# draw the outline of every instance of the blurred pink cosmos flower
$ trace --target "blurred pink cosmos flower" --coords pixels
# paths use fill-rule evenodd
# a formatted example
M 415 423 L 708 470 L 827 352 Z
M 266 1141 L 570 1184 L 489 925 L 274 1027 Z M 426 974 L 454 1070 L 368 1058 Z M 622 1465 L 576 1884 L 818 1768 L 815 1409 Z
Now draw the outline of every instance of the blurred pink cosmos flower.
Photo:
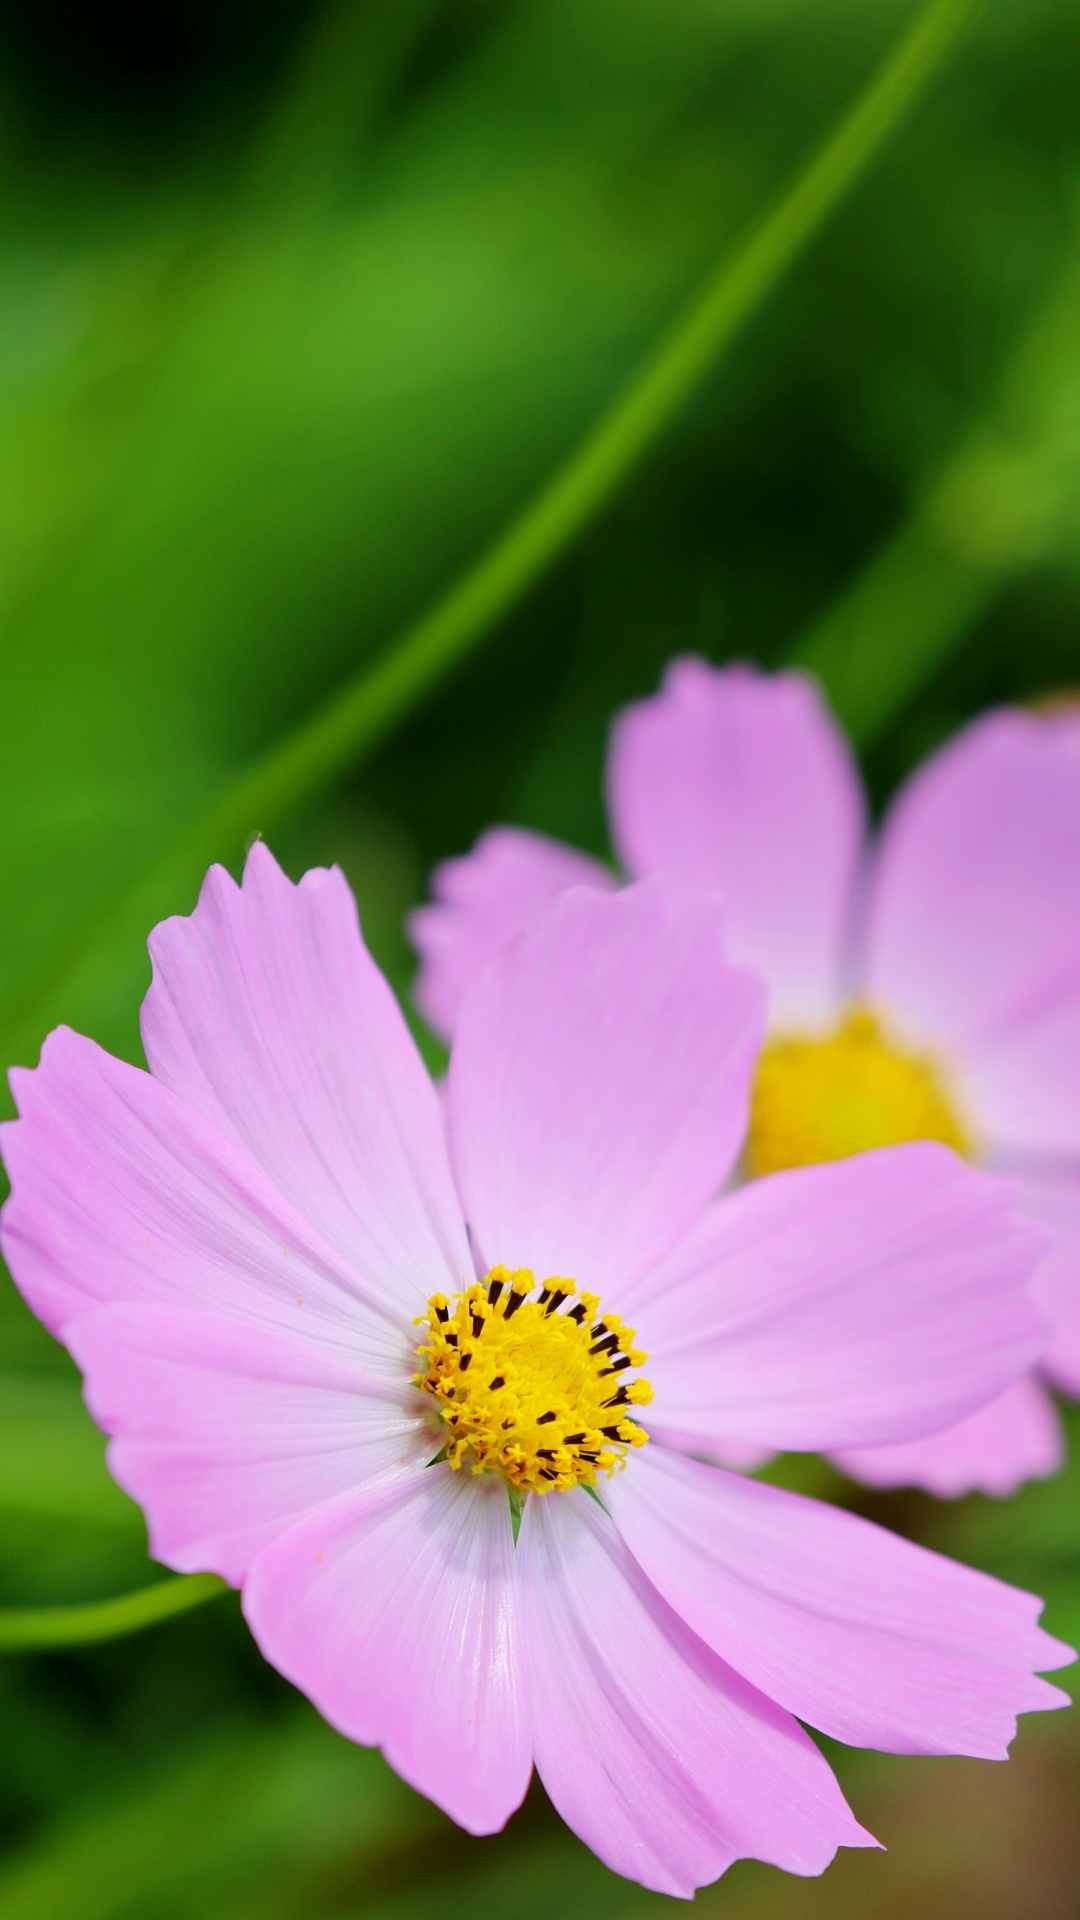
M 624 710 L 614 725 L 606 780 L 613 842 L 629 876 L 658 874 L 719 891 L 732 957 L 761 971 L 769 987 L 771 1035 L 756 1082 L 743 1174 L 765 1174 L 907 1140 L 935 1138 L 1018 1181 L 1022 1207 L 1054 1235 L 1036 1284 L 1054 1328 L 1041 1372 L 1073 1395 L 1080 1394 L 1080 726 L 1075 715 L 995 711 L 969 726 L 912 777 L 891 809 L 876 850 L 867 854 L 863 797 L 851 752 L 807 677 L 710 666 L 689 657 L 672 664 L 659 695 Z M 495 947 L 564 886 L 615 884 L 598 862 L 535 834 L 499 828 L 434 875 L 435 902 L 414 914 L 411 927 L 422 959 L 417 998 L 430 1023 L 448 1036 L 467 985 Z M 1060 1424 L 1040 1373 L 1032 1372 L 994 1403 L 947 1431 L 890 1448 L 841 1450 L 838 1464 L 871 1485 L 916 1484 L 945 1497 L 976 1489 L 1001 1494 L 1060 1465 Z M 750 1464 L 762 1456 L 731 1432 L 721 1457 Z
M 14 1191 L 3 1218 L 3 1247 L 23 1294 L 79 1361 L 116 1477 L 148 1513 L 153 1553 L 177 1570 L 211 1569 L 238 1585 L 259 1647 L 347 1736 L 380 1746 L 403 1776 L 476 1834 L 498 1829 L 523 1797 L 534 1763 L 566 1822 L 616 1871 L 682 1896 L 748 1854 L 802 1874 L 822 1871 L 839 1845 L 870 1846 L 800 1718 L 842 1740 L 892 1751 L 1003 1756 L 1019 1714 L 1065 1699 L 1035 1674 L 1071 1657 L 1036 1625 L 1040 1602 L 844 1514 L 687 1458 L 726 1431 L 797 1449 L 909 1440 L 985 1401 L 1031 1360 L 1042 1333 L 1024 1290 L 1042 1238 L 1011 1215 L 1004 1189 L 936 1145 L 902 1148 L 762 1182 L 714 1202 L 740 1147 L 762 1016 L 759 985 L 727 963 L 712 898 L 642 885 L 616 895 L 567 891 L 485 969 L 460 1011 L 444 1114 L 391 994 L 365 950 L 341 873 L 313 871 L 295 888 L 257 845 L 240 886 L 213 869 L 193 917 L 165 922 L 151 938 L 155 977 L 142 1012 L 147 1074 L 63 1028 L 49 1038 L 38 1070 L 12 1074 L 20 1115 L 2 1140 Z

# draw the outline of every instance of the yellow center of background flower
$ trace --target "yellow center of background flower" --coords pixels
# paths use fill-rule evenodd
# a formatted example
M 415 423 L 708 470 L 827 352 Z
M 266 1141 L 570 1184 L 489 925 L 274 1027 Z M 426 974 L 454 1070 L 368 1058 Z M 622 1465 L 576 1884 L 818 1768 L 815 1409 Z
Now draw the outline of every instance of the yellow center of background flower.
M 745 1163 L 750 1175 L 757 1176 L 843 1158 L 869 1149 L 927 1140 L 940 1142 L 967 1156 L 972 1145 L 933 1060 L 904 1050 L 885 1035 L 876 1016 L 857 1006 L 829 1033 L 816 1037 L 778 1036 L 765 1044 L 753 1089 Z
M 428 1330 L 418 1346 L 419 1367 L 414 1383 L 433 1398 L 446 1431 L 446 1457 L 451 1468 L 500 1473 L 513 1489 L 542 1494 L 595 1483 L 597 1476 L 622 1466 L 629 1451 L 646 1443 L 647 1434 L 626 1412 L 630 1406 L 648 1404 L 653 1394 L 647 1380 L 627 1377 L 648 1358 L 634 1346 L 635 1333 L 614 1314 L 601 1314 L 598 1296 L 578 1293 L 572 1279 L 548 1278 L 538 1288 L 531 1271 L 493 1268 L 486 1278 L 452 1299 L 436 1293 L 417 1322 Z

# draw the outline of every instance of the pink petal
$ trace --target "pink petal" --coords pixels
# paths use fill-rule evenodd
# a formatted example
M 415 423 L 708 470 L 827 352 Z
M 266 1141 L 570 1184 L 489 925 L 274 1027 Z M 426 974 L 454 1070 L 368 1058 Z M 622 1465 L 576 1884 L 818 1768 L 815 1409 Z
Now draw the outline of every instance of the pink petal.
M 524 1796 L 532 1767 L 527 1714 L 523 1695 L 513 1582 L 513 1545 L 506 1489 L 501 1483 L 437 1466 L 392 1477 L 380 1486 L 343 1497 L 309 1516 L 257 1556 L 244 1592 L 244 1611 L 262 1652 L 346 1737 L 382 1748 L 392 1767 L 472 1834 L 500 1828 Z
M 1042 1357 L 1042 1366 L 1056 1384 L 1075 1398 L 1080 1398 L 1080 1166 L 1037 1171 L 1027 1168 L 1018 1178 L 1018 1203 L 1023 1213 L 1052 1233 L 1053 1245 L 1037 1271 L 1034 1292 L 1051 1325 L 1051 1335 Z
M 1014 1005 L 995 1027 L 973 1041 L 962 1064 L 964 1098 L 973 1116 L 980 1143 L 987 1156 L 996 1160 L 1004 1153 L 1067 1157 L 1076 1155 L 1080 1137 L 1080 958 L 1075 950 L 1067 969 L 1035 995 Z
M 636 1566 L 604 1511 L 582 1492 L 528 1501 L 519 1542 L 522 1642 L 535 1723 L 536 1762 L 546 1790 L 564 1820 L 608 1866 L 658 1892 L 687 1897 L 744 1857 L 760 1859 L 805 1876 L 823 1872 L 838 1847 L 876 1844 L 855 1821 L 826 1762 L 794 1720 L 742 1680 L 687 1630 Z
M 469 855 L 445 862 L 436 869 L 431 880 L 433 902 L 410 915 L 409 930 L 421 961 L 414 998 L 427 1021 L 443 1037 L 449 1040 L 465 993 L 491 956 L 528 923 L 533 914 L 568 887 L 582 885 L 608 890 L 614 885 L 613 875 L 598 862 L 545 836 L 513 828 L 498 828 L 484 834 Z
M 1035 1669 L 1067 1665 L 1075 1656 L 1037 1627 L 1040 1600 L 907 1542 L 852 1514 L 650 1447 L 637 1454 L 606 1496 L 630 1550 L 672 1607 L 711 1648 L 771 1699 L 834 1738 L 887 1751 L 1004 1758 L 1019 1714 L 1067 1704 L 1067 1696 L 1035 1676 Z
M 149 1075 L 112 1058 L 91 1041 L 59 1028 L 46 1041 L 37 1071 L 15 1070 L 10 1080 L 22 1117 L 2 1130 L 4 1153 L 14 1192 L 3 1213 L 3 1247 L 15 1278 L 32 1308 L 52 1330 L 63 1333 L 69 1320 L 101 1302 L 157 1302 L 238 1315 L 305 1336 L 311 1329 L 353 1351 L 368 1370 L 401 1376 L 403 1318 L 279 1193 L 240 1143 Z
M 658 695 L 626 710 L 615 722 L 609 764 L 609 801 L 613 838 L 627 870 L 636 876 L 658 871 L 722 891 L 732 957 L 761 971 L 769 985 L 771 1018 L 782 1025 L 815 1024 L 831 1016 L 842 988 L 854 888 L 865 823 L 859 778 L 846 742 L 828 713 L 813 682 L 798 674 L 763 675 L 744 665 L 717 670 L 692 657 L 674 662 Z
M 608 895 L 578 888 L 562 894 L 487 969 L 461 1009 L 447 1085 L 451 1147 L 466 1212 L 483 1264 L 531 1267 L 538 1276 L 565 1275 L 607 1297 L 607 1307 L 621 1312 L 621 1294 L 634 1272 L 673 1243 L 723 1180 L 738 1151 L 746 1126 L 749 1078 L 760 1038 L 762 994 L 758 982 L 726 965 L 716 905 L 709 896 L 686 895 L 651 884 Z
M 956 1425 L 922 1439 L 893 1446 L 854 1449 L 834 1455 L 837 1466 L 856 1480 L 875 1488 L 918 1487 L 947 1500 L 979 1492 L 1001 1497 L 1009 1495 L 1029 1479 L 1050 1477 L 1063 1463 L 1063 1441 L 1060 1423 L 1050 1394 L 1035 1375 L 1029 1375 Z
M 721 1442 L 717 1441 L 712 1445 L 709 1456 L 716 1464 L 742 1472 L 754 1472 L 767 1465 L 774 1456 L 771 1448 L 747 1444 L 735 1438 Z M 695 1451 L 692 1440 L 686 1450 Z
M 450 1175 L 439 1103 L 393 996 L 363 945 L 351 894 L 339 870 L 314 870 L 294 888 L 261 842 L 249 854 L 241 889 L 222 868 L 211 868 L 194 914 L 162 923 L 150 938 L 155 977 L 142 1011 L 143 1040 L 153 1075 L 241 1139 L 272 1180 L 346 1257 L 411 1315 L 434 1289 L 454 1290 L 473 1274 Z
M 1025 1292 L 1045 1245 L 1044 1236 L 1014 1217 L 1009 1184 L 970 1169 L 944 1148 L 920 1143 L 761 1179 L 715 1202 L 689 1239 L 627 1294 L 656 1395 L 647 1420 L 658 1431 L 696 1439 L 695 1452 L 733 1438 L 780 1448 L 815 1449 L 912 1439 L 948 1425 L 1000 1392 L 1036 1361 L 1046 1330 Z
M 124 1305 L 93 1311 L 69 1324 L 66 1341 L 85 1375 L 89 1409 L 111 1439 L 108 1461 L 115 1478 L 148 1514 L 152 1555 L 181 1572 L 209 1570 L 239 1585 L 256 1553 L 311 1507 L 406 1462 L 424 1463 L 438 1448 L 417 1393 L 403 1372 L 401 1385 L 371 1382 L 346 1349 L 253 1322 L 161 1306 Z
M 1011 1013 L 1037 1000 L 1060 975 L 1064 961 L 1080 959 L 1080 890 L 1067 879 L 1080 871 L 1080 730 L 1074 721 L 1000 710 L 975 721 L 925 764 L 905 786 L 888 817 L 872 886 L 866 934 L 866 986 L 870 999 L 912 1039 L 950 1054 L 959 1048 L 967 1055 Z

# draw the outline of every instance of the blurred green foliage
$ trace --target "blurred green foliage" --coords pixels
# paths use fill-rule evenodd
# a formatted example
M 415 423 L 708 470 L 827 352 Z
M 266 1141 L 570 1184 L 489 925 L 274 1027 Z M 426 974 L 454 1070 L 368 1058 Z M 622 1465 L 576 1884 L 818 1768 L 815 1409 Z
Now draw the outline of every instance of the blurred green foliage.
M 5 638 L 0 1029 L 28 1060 L 47 1026 L 66 1018 L 134 1058 L 146 931 L 113 915 L 258 757 L 272 753 L 483 555 L 578 446 L 710 273 L 759 223 L 919 10 L 899 0 L 374 0 L 364 5 L 166 6 L 135 29 L 119 9 L 84 14 L 53 1 L 0 27 L 4 323 L 0 336 L 0 600 Z M 411 969 L 401 925 L 431 866 L 497 818 L 519 819 L 605 852 L 600 770 L 607 719 L 680 649 L 813 663 L 859 734 L 879 801 L 926 749 L 984 704 L 1080 682 L 1080 35 L 1073 0 L 984 0 L 952 63 L 616 498 L 455 674 L 407 713 L 369 758 L 320 783 L 274 827 L 275 848 L 292 867 L 339 858 L 355 885 L 371 944 L 404 994 Z M 475 1843 L 327 1728 L 261 1664 L 227 1598 L 130 1642 L 0 1663 L 9 1739 L 0 1788 L 0 1920 L 277 1920 L 424 1915 L 446 1903 L 527 1919 L 563 1909 L 624 1916 L 668 1905 L 612 1879 L 557 1824 L 538 1790 L 504 1837 Z M 1080 1733 L 1062 1716 L 1026 1725 L 1008 1769 L 838 1756 L 861 1815 L 893 1852 L 848 1857 L 813 1887 L 744 1865 L 701 1901 L 708 1909 L 789 1915 L 944 1912 L 961 1897 L 989 1916 L 1072 1912 L 1079 1859 Z M 0 1603 L 87 1602 L 145 1584 L 142 1521 L 108 1479 L 70 1368 L 9 1292 L 0 1309 Z M 868 1512 L 1048 1596 L 1051 1630 L 1080 1635 L 1080 1434 L 1067 1472 L 1010 1503 L 865 1500 Z

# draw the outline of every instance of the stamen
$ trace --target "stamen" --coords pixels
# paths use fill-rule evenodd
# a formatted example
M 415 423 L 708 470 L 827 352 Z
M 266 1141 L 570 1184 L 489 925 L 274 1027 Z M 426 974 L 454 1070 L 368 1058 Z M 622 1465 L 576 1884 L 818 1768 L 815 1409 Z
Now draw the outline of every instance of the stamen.
M 518 1493 L 565 1491 L 622 1468 L 630 1452 L 647 1441 L 647 1434 L 631 1417 L 613 1420 L 608 1408 L 647 1404 L 652 1394 L 647 1382 L 639 1378 L 608 1396 L 603 1384 L 611 1373 L 643 1365 L 647 1356 L 633 1349 L 634 1333 L 614 1313 L 600 1318 L 598 1297 L 581 1293 L 566 1312 L 561 1309 L 577 1291 L 573 1280 L 551 1275 L 538 1288 L 531 1272 L 497 1267 L 451 1301 L 435 1294 L 418 1324 L 427 1329 L 418 1347 L 419 1371 L 414 1377 L 452 1436 L 444 1452 L 451 1469 L 499 1473 Z M 476 1353 L 483 1358 L 474 1380 L 467 1377 Z
M 757 1176 L 830 1161 L 872 1149 L 923 1140 L 939 1141 L 965 1156 L 973 1152 L 973 1142 L 939 1065 L 931 1056 L 910 1052 L 896 1041 L 868 1008 L 855 1006 L 829 1031 L 808 1035 L 779 1035 L 768 1042 L 761 1056 L 754 1085 L 745 1160 L 748 1173 Z

